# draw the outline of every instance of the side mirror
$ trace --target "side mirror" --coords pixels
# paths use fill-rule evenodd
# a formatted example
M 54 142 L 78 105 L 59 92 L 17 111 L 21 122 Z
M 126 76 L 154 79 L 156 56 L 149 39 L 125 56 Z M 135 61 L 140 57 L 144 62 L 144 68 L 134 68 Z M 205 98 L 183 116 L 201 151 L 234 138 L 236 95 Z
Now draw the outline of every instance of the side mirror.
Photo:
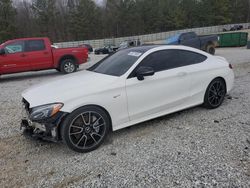
M 0 55 L 4 55 L 5 54 L 5 50 L 3 49 L 4 48 L 0 49 Z
M 137 79 L 141 81 L 145 79 L 143 78 L 146 76 L 152 76 L 156 73 L 155 72 L 152 67 L 143 67 L 143 66 L 139 68 L 136 72 Z

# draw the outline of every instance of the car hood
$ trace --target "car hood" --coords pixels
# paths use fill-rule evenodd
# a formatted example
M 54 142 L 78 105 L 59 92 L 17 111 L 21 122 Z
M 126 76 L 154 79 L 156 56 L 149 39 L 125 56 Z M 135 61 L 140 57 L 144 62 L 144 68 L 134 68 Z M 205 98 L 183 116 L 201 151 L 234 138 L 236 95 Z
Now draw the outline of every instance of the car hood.
M 118 79 L 118 77 L 106 75 L 89 71 L 80 71 L 82 72 L 75 73 L 68 75 L 52 80 L 36 85 L 26 90 L 22 93 L 22 97 L 29 102 L 31 108 L 42 105 L 59 102 L 61 103 L 65 103 L 76 98 L 80 97 L 94 94 L 101 91 L 104 91 L 106 87 L 111 85 L 113 83 Z

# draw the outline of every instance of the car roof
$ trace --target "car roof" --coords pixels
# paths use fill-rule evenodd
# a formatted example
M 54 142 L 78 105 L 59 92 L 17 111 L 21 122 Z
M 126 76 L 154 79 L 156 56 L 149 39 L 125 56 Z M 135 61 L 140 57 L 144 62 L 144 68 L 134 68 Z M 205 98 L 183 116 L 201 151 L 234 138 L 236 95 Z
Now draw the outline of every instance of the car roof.
M 144 53 L 152 49 L 163 45 L 155 45 L 149 44 L 151 45 L 145 45 L 129 48 L 128 49 L 128 50 L 133 51 L 133 50 L 139 52 Z
M 143 53 L 143 54 L 149 51 L 153 51 L 152 52 L 160 50 L 185 50 L 201 54 L 207 56 L 207 57 L 211 56 L 207 53 L 198 49 L 193 48 L 191 47 L 180 45 L 175 45 L 159 44 L 148 44 L 150 45 L 145 44 L 141 46 L 134 47 L 123 49 L 120 51 L 125 51 L 129 52 L 133 51 L 141 53 Z

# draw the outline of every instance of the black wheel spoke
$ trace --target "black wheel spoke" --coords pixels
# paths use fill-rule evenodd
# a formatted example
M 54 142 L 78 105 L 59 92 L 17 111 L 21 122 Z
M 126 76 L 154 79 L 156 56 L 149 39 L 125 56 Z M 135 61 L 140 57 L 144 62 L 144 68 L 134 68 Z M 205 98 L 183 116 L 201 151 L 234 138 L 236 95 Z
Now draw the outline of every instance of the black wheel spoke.
M 79 146 L 79 145 L 85 137 L 85 140 L 87 140 L 87 136 L 86 135 L 82 135 L 82 136 L 79 140 L 76 145 Z
M 89 112 L 88 117 L 88 125 L 90 125 L 92 121 L 91 118 L 92 120 L 91 112 Z
M 99 121 L 100 119 L 101 121 L 101 117 L 97 118 L 93 123 L 93 125 L 96 125 Z
M 87 125 L 87 124 L 83 115 L 81 113 L 82 122 L 85 124 L 83 125 Z
M 70 126 L 73 128 L 79 129 L 83 129 L 83 127 L 81 126 L 75 125 Z
M 100 127 L 106 125 L 104 124 L 96 124 L 98 125 L 93 125 L 94 130 L 95 129 L 100 128 Z
M 79 131 L 70 133 L 70 135 L 77 135 L 82 133 L 83 131 L 83 129 L 82 129 Z
M 93 132 L 92 135 L 95 135 L 99 137 L 101 137 L 103 136 L 95 132 Z
M 90 134 L 90 136 L 95 143 L 97 143 L 96 139 L 94 138 L 93 134 L 94 133 Z
M 225 92 L 224 90 L 220 90 L 222 91 L 218 92 L 218 94 L 220 97 L 224 97 L 223 96 Z
M 214 99 L 216 97 L 213 95 L 209 97 L 209 100 Z

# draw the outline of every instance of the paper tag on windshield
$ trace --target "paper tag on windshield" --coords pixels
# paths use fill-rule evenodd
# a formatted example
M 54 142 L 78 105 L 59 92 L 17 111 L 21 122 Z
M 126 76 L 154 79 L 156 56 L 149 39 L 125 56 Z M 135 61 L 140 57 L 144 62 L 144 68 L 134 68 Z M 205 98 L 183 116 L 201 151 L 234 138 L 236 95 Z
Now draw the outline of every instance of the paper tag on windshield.
M 142 53 L 136 52 L 128 52 L 130 53 L 127 55 L 132 56 L 138 57 L 141 56 Z

